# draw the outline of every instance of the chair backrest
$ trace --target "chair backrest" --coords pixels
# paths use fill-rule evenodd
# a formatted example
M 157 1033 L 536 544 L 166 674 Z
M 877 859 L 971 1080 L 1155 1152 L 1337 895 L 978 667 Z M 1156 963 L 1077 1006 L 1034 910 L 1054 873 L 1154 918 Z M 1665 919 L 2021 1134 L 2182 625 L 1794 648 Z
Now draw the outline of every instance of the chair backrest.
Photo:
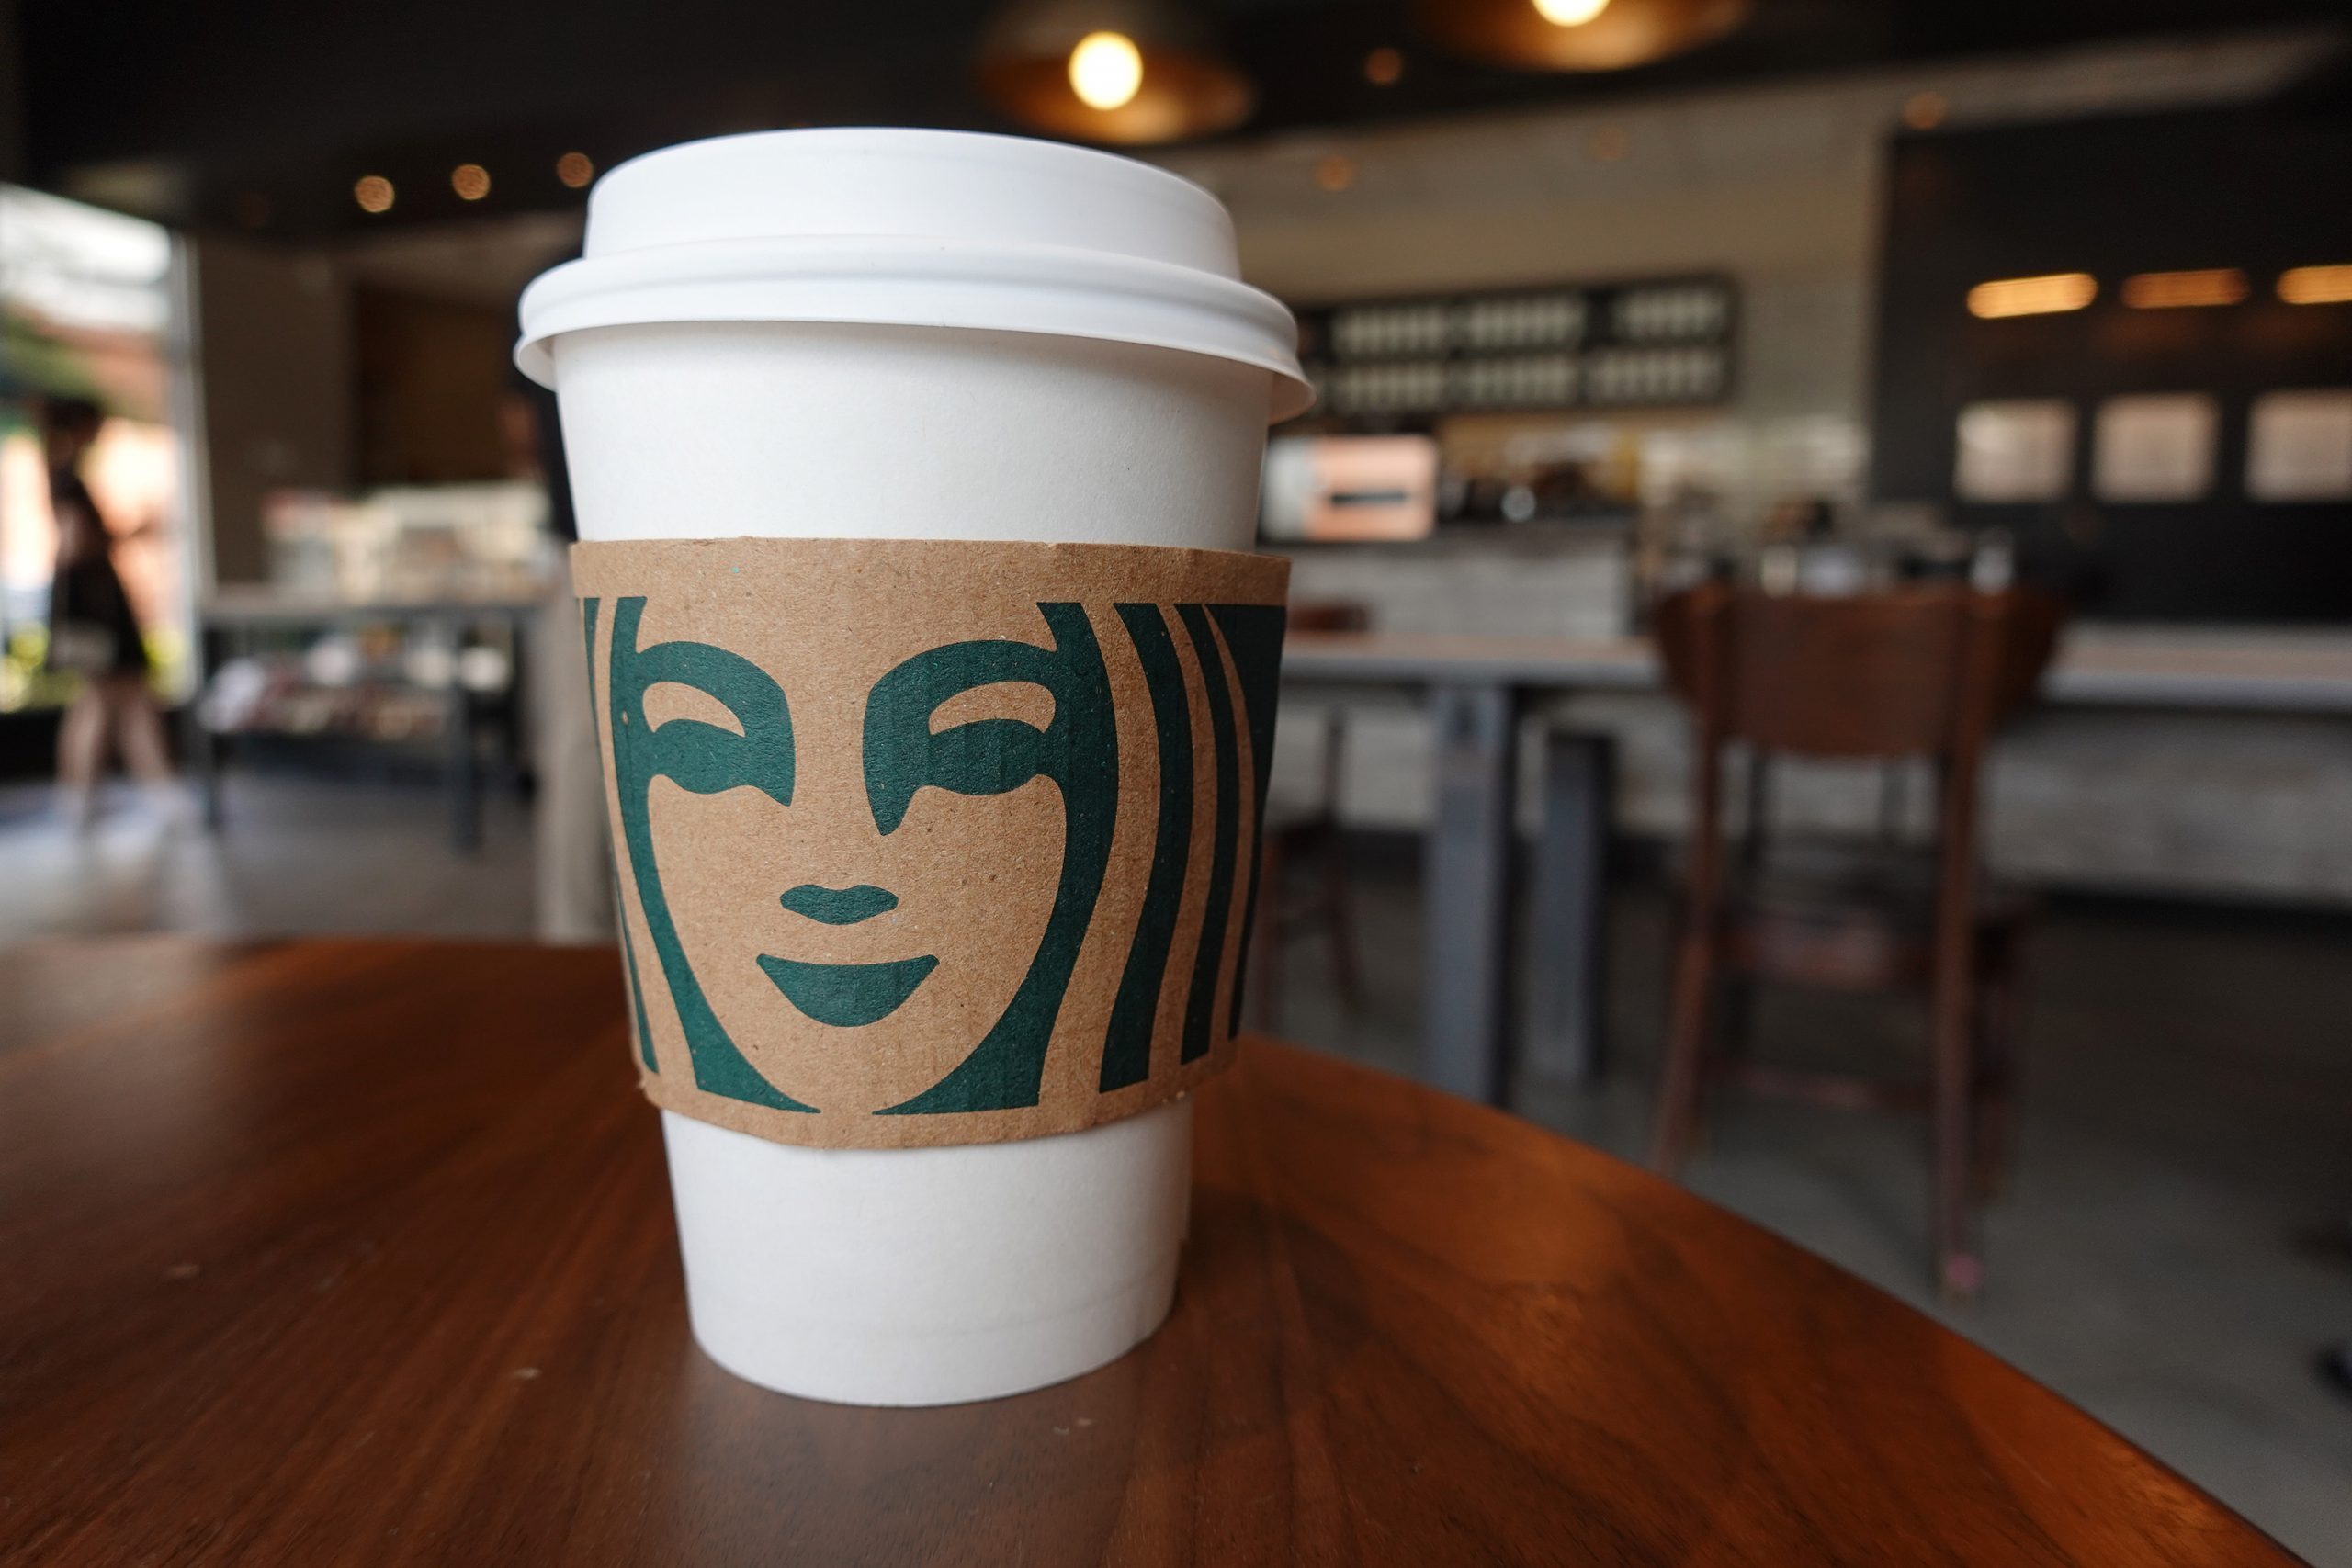
M 2024 591 L 1985 595 L 1962 584 L 1925 585 L 1851 597 L 1776 597 L 1713 582 L 1661 604 L 1657 629 L 1670 684 L 1695 708 L 1698 735 L 1694 758 L 1687 941 L 1703 953 L 1716 931 L 1724 888 L 1723 777 L 1727 749 L 1736 740 L 1751 747 L 1751 801 L 1742 858 L 1755 864 L 1769 829 L 1757 763 L 1772 750 L 1863 760 L 1928 755 L 1939 763 L 1938 842 L 1932 964 L 1938 996 L 1957 998 L 1973 973 L 1977 792 L 1986 738 L 1996 723 L 2030 697 L 2053 648 L 2060 615 L 2053 601 Z M 1954 1002 L 1938 1007 L 1939 1021 L 1961 1016 Z
M 1921 585 L 1848 597 L 1776 596 L 1710 583 L 1673 596 L 1657 606 L 1656 634 L 1670 687 L 1697 712 L 1702 735 L 1714 746 L 1738 740 L 1761 750 L 1838 758 L 1946 757 L 1968 750 L 2030 696 L 2052 654 L 2061 616 L 2055 601 L 2027 590 L 1988 595 L 1957 584 Z
M 1371 616 L 1368 608 L 1363 604 L 1346 601 L 1295 601 L 1287 607 L 1286 630 L 1308 632 L 1361 632 L 1370 629 Z

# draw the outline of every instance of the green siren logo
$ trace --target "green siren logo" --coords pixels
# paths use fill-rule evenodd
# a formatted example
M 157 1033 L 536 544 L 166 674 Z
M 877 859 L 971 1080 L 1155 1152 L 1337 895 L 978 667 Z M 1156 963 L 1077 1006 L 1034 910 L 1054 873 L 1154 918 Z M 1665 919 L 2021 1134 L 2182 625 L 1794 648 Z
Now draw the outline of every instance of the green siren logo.
M 807 1127 L 810 1142 L 960 1141 L 953 1131 L 880 1127 L 870 1120 L 1028 1111 L 1058 1099 L 1071 1125 L 1102 1118 L 1067 1104 L 1177 1077 L 1227 1038 L 1238 1016 L 1284 617 L 1281 604 L 1034 597 L 941 589 L 893 596 L 891 572 L 805 570 L 809 552 L 973 551 L 991 547 L 759 542 L 804 570 L 727 570 L 728 581 L 709 586 L 696 555 L 690 591 L 598 593 L 582 599 L 591 678 L 607 745 L 637 1043 L 658 1100 L 697 1095 L 845 1126 Z M 1279 597 L 1280 564 L 1211 556 L 1260 568 L 1250 586 Z M 582 572 L 582 593 L 622 572 Z M 1078 546 L 1160 558 L 1198 553 Z M 695 547 L 607 546 L 647 553 Z

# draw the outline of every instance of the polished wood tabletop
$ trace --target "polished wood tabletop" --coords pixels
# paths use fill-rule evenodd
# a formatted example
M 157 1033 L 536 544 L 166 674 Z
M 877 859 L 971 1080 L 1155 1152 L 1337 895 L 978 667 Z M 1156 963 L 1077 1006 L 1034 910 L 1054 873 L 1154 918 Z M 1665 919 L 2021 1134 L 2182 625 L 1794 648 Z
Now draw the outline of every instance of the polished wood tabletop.
M 1144 1348 L 1092 1375 L 1015 1399 L 926 1411 L 861 1410 L 791 1400 L 735 1381 L 690 1341 L 654 1114 L 633 1089 L 616 958 L 599 951 L 362 941 L 228 946 L 164 938 L 28 945 L 0 956 L 0 1563 L 2281 1563 L 2291 1560 L 2222 1506 L 2023 1375 L 1812 1256 L 1640 1171 L 1503 1114 L 1317 1055 L 1260 1040 L 1200 1096 L 1193 1232 L 1172 1318 Z

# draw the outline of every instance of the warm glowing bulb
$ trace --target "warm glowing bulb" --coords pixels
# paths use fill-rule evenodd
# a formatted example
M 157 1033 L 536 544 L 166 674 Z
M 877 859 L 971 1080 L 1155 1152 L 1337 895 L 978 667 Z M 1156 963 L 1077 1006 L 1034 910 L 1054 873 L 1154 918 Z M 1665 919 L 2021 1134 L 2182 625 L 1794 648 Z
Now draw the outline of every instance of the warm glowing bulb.
M 595 168 L 593 160 L 583 152 L 574 151 L 564 154 L 556 162 L 555 170 L 559 179 L 566 187 L 580 188 L 588 186 L 594 179 Z
M 1533 0 L 1534 7 L 1546 22 L 1560 28 L 1574 28 L 1590 23 L 1606 9 L 1610 0 Z
M 1136 96 L 1143 79 L 1143 60 L 1135 43 L 1124 34 L 1103 31 L 1088 34 L 1074 47 L 1069 58 L 1068 73 L 1072 89 L 1084 104 L 1098 110 L 1108 111 L 1123 107 Z
M 491 178 L 486 169 L 479 164 L 464 164 L 456 167 L 450 175 L 452 188 L 460 198 L 467 201 L 476 201 L 484 198 L 491 190 Z
M 392 208 L 395 197 L 394 188 L 390 181 L 381 176 L 369 175 L 354 183 L 354 198 L 362 210 L 371 213 L 381 213 Z

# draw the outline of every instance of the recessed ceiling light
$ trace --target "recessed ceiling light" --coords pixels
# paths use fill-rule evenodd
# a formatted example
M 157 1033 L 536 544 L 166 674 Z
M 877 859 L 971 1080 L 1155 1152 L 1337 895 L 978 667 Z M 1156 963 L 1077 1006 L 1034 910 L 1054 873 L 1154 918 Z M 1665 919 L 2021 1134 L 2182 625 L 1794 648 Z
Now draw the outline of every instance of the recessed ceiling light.
M 1610 4 L 1610 0 L 1532 0 L 1535 9 L 1544 21 L 1560 28 L 1584 27 L 1598 18 Z
M 1240 123 L 1254 107 L 1255 88 L 1224 54 L 1204 9 L 1166 0 L 1012 0 L 999 12 L 982 43 L 976 70 L 981 90 L 1004 114 L 1037 130 L 1086 141 L 1129 145 L 1160 143 L 1211 134 Z
M 1118 109 L 1132 102 L 1141 88 L 1144 73 L 1142 56 L 1132 39 L 1116 31 L 1098 31 L 1081 38 L 1069 54 L 1067 72 L 1072 90 L 1084 104 L 1096 110 L 1108 111 Z
M 1614 71 L 1642 65 L 1713 42 L 1737 29 L 1751 9 L 1751 0 L 1415 0 L 1414 16 L 1425 35 L 1458 53 L 1510 68 L 1572 72 Z

